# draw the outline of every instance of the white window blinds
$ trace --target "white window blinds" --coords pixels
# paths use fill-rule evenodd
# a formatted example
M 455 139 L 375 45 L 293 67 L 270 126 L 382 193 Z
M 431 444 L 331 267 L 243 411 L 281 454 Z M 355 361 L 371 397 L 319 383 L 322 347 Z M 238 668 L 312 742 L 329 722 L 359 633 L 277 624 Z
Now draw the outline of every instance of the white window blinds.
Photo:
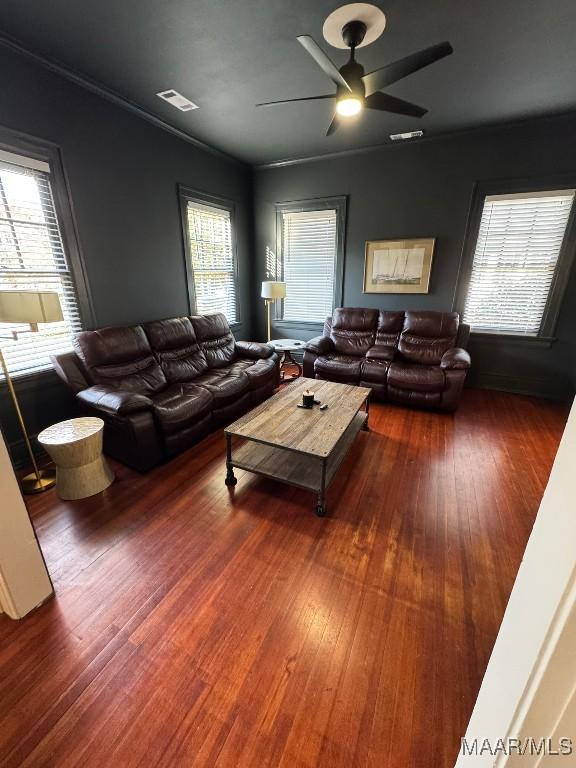
M 337 250 L 337 213 L 335 209 L 282 213 L 282 257 L 283 277 L 286 284 L 286 297 L 283 302 L 283 319 L 313 322 L 323 322 L 327 316 L 332 314 Z
M 486 196 L 473 261 L 473 266 L 463 318 L 474 330 L 496 333 L 511 333 L 535 336 L 539 334 L 574 198 L 574 189 L 524 194 Z
M 0 324 L 0 336 L 16 330 L 20 335 L 16 341 L 0 340 L 10 375 L 23 375 L 50 368 L 49 355 L 72 349 L 72 334 L 82 329 L 73 281 L 63 244 L 56 214 L 47 165 L 21 157 L 21 164 L 16 164 L 18 156 L 3 153 L 0 157 L 0 290 L 28 290 L 51 291 L 59 294 L 64 318 L 63 322 L 40 325 L 38 332 L 26 332 L 29 326 Z
M 201 204 L 195 201 L 187 201 L 187 218 L 190 253 L 194 283 L 196 312 L 203 314 L 214 312 L 223 312 L 229 323 L 237 322 L 236 276 L 232 240 L 231 216 L 228 210 Z

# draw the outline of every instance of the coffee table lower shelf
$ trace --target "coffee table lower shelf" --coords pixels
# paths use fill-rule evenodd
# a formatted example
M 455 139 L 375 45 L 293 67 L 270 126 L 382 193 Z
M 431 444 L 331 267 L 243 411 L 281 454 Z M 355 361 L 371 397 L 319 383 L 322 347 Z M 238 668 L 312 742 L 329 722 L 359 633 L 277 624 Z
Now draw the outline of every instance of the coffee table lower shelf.
M 326 512 L 325 497 L 326 490 L 334 478 L 358 433 L 365 427 L 367 420 L 367 413 L 361 410 L 355 416 L 330 454 L 326 458 L 294 451 L 290 449 L 262 443 L 246 437 L 241 445 L 235 446 L 232 452 L 231 435 L 227 434 L 228 446 L 226 485 L 236 485 L 233 468 L 242 469 L 301 488 L 318 493 L 318 499 L 315 511 L 318 516 L 324 516 Z

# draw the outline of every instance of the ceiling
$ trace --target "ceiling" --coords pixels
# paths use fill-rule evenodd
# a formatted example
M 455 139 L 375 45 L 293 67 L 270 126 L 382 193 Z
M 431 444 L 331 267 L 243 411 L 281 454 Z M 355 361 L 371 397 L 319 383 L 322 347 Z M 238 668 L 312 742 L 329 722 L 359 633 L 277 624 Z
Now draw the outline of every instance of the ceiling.
M 386 142 L 389 134 L 423 128 L 427 135 L 576 109 L 576 56 L 574 52 L 576 5 L 572 0 L 434 0 L 383 0 L 379 4 L 387 15 L 387 27 L 378 41 L 358 51 L 357 58 L 369 71 L 420 49 L 448 39 L 456 53 L 388 88 L 390 93 L 430 109 L 422 120 L 368 111 L 330 138 L 324 135 L 331 118 L 330 101 L 256 109 L 256 102 L 331 93 L 333 85 L 295 40 L 298 34 L 311 34 L 339 67 L 347 60 L 346 52 L 330 47 L 321 34 L 324 18 L 343 3 L 332 0 L 100 0 L 1 0 L 0 31 L 32 51 L 106 87 L 186 133 L 244 161 L 255 164 L 361 148 Z M 154 95 L 172 87 L 200 105 L 198 110 L 182 114 Z

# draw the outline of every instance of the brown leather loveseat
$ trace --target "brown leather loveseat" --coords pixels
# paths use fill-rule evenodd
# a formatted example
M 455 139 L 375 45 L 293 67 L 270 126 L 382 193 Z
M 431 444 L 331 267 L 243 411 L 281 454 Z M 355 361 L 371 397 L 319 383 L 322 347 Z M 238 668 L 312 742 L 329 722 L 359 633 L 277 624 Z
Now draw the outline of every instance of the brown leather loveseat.
M 224 314 L 173 318 L 130 327 L 110 327 L 78 334 L 74 342 L 75 351 L 51 358 L 55 369 L 74 392 L 84 414 L 97 415 L 105 420 L 104 447 L 107 454 L 140 471 L 146 471 L 190 446 L 207 435 L 212 429 L 230 422 L 273 393 L 279 382 L 278 357 L 269 345 L 235 340 Z
M 303 366 L 304 376 L 370 387 L 378 399 L 453 412 L 457 408 L 468 369 L 471 361 L 466 348 L 469 336 L 469 326 L 459 322 L 459 314 L 427 311 L 387 311 L 359 308 L 338 308 L 326 321 L 323 335 L 310 340 L 305 347 Z

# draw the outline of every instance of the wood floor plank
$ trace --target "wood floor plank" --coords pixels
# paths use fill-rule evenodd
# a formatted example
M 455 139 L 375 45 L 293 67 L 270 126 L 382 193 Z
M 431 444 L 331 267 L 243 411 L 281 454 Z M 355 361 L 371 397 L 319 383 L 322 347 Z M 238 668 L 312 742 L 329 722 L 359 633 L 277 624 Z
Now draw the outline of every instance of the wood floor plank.
M 225 487 L 225 443 L 220 433 L 144 476 L 116 464 L 117 481 L 101 495 L 77 502 L 62 502 L 52 490 L 27 500 L 58 596 L 17 624 L 0 615 L 0 764 L 4 767 L 172 766 L 281 768 L 452 768 L 542 494 L 567 415 L 565 406 L 502 393 L 468 390 L 455 416 L 375 404 L 370 407 L 370 432 L 359 434 L 328 491 L 326 519 L 312 515 L 312 494 L 240 470 L 234 491 Z

